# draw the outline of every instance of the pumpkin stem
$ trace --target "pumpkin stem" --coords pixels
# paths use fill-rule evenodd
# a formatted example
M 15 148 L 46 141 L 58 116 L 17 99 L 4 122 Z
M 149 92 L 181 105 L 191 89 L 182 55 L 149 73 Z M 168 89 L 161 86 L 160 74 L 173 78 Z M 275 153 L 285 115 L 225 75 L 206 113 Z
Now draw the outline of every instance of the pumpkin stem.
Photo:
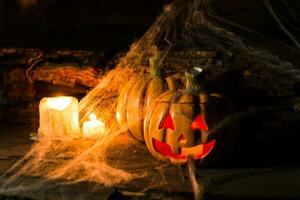
M 193 67 L 189 69 L 185 72 L 186 82 L 186 90 L 189 92 L 199 94 L 197 93 L 201 93 L 204 89 L 204 73 L 202 68 L 198 67 Z
M 157 59 L 155 59 L 152 57 L 150 58 L 149 59 L 149 65 L 150 63 L 149 73 L 153 76 L 161 76 L 161 68 L 158 64 L 157 66 Z

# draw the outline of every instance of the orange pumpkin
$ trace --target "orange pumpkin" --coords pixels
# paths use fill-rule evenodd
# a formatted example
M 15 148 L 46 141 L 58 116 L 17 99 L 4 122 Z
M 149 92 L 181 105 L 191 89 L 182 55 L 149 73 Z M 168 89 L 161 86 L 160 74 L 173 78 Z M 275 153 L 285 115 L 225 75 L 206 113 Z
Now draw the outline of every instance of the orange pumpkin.
M 209 128 L 215 123 L 221 120 L 228 112 L 226 111 L 230 105 L 226 99 L 222 97 L 222 95 L 214 93 L 206 94 L 202 87 L 204 85 L 199 83 L 198 77 L 202 75 L 202 69 L 198 68 L 191 68 L 186 74 L 187 83 L 185 90 L 169 91 L 160 95 L 150 106 L 146 113 L 144 121 L 144 138 L 148 149 L 155 158 L 165 161 L 170 161 L 175 164 L 186 163 L 189 156 L 191 156 L 195 159 L 202 159 L 210 153 L 220 146 L 218 138 L 212 140 L 208 138 Z
M 155 66 L 153 60 L 150 60 L 150 74 L 145 76 L 132 78 L 124 87 L 121 91 L 117 102 L 116 113 L 117 120 L 120 126 L 130 124 L 129 131 L 136 139 L 140 141 L 144 141 L 143 132 L 143 118 L 145 110 L 156 97 L 166 91 L 171 90 L 177 90 L 177 84 L 174 78 L 170 77 L 166 78 L 162 78 L 160 75 L 160 67 Z

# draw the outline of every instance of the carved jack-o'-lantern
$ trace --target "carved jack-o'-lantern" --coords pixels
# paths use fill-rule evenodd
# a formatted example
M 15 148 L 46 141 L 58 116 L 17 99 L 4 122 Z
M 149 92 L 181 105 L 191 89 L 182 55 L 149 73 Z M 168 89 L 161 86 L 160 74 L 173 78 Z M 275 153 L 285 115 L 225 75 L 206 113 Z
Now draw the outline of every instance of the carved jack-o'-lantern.
M 153 60 L 150 60 L 150 75 L 141 77 L 132 78 L 124 87 L 121 91 L 118 99 L 116 111 L 116 115 L 118 123 L 122 126 L 128 123 L 130 124 L 129 131 L 136 139 L 140 141 L 144 141 L 143 132 L 143 118 L 145 110 L 156 97 L 164 92 L 168 90 L 173 90 L 177 89 L 177 85 L 175 80 L 171 77 L 163 78 L 160 75 L 160 68 L 155 65 Z
M 148 149 L 153 156 L 161 160 L 170 161 L 175 164 L 187 162 L 188 157 L 191 156 L 195 159 L 202 159 L 211 152 L 218 143 L 218 139 L 214 140 L 208 139 L 209 126 L 215 123 L 225 110 L 226 109 L 221 110 L 225 106 L 223 96 L 215 93 L 209 94 L 203 92 L 202 87 L 197 78 L 201 73 L 202 69 L 198 68 L 193 68 L 188 72 L 186 73 L 187 83 L 185 90 L 169 91 L 159 96 L 151 105 L 147 111 L 144 122 L 144 137 Z

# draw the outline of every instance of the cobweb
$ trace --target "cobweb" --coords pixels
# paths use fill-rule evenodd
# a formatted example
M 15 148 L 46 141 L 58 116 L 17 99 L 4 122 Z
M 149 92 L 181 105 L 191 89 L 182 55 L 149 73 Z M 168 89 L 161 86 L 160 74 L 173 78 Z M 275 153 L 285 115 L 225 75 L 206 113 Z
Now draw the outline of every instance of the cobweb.
M 99 84 L 80 101 L 80 124 L 93 112 L 105 122 L 107 129 L 104 135 L 95 140 L 83 139 L 78 139 L 70 141 L 42 140 L 36 142 L 28 153 L 0 178 L 0 194 L 23 196 L 39 199 L 90 199 L 93 194 L 98 194 L 99 190 L 94 185 L 103 186 L 110 188 L 129 183 L 134 180 L 142 179 L 152 174 L 148 171 L 155 170 L 159 171 L 161 181 L 148 183 L 140 182 L 139 191 L 146 191 L 151 188 L 165 186 L 169 180 L 164 174 L 164 166 L 169 166 L 150 159 L 147 161 L 156 167 L 149 169 L 148 163 L 136 163 L 140 160 L 129 161 L 121 166 L 113 164 L 108 159 L 107 152 L 115 148 L 123 151 L 129 144 L 112 145 L 131 126 L 128 124 L 119 128 L 115 118 L 115 112 L 116 102 L 120 91 L 130 78 L 143 75 L 147 73 L 149 57 L 155 57 L 156 64 L 162 66 L 166 75 L 181 74 L 190 66 L 199 66 L 207 70 L 207 77 L 208 87 L 221 92 L 231 91 L 227 88 L 217 86 L 230 84 L 230 80 L 227 76 L 230 71 L 239 72 L 243 78 L 239 81 L 247 88 L 263 91 L 267 95 L 293 95 L 292 85 L 300 80 L 299 68 L 274 56 L 267 50 L 254 47 L 232 32 L 220 27 L 220 23 L 211 16 L 216 16 L 209 8 L 210 1 L 200 0 L 174 0 L 170 5 L 166 5 L 162 13 L 144 35 L 138 40 L 132 44 L 127 54 L 118 61 L 116 67 L 99 78 Z M 195 199 L 200 199 L 203 193 L 198 184 L 194 174 L 194 167 L 189 167 L 190 179 L 195 192 Z M 67 196 L 68 190 L 62 188 L 75 183 L 86 183 L 86 188 L 82 186 L 79 191 L 74 190 Z M 133 156 L 143 153 L 142 157 L 151 157 L 148 152 L 139 150 L 127 155 Z M 215 131 L 228 122 L 227 118 L 211 129 Z M 181 169 L 176 168 L 179 179 L 183 177 Z M 121 158 L 115 158 L 115 163 L 124 162 Z M 258 71 L 258 75 L 252 76 Z M 63 195 L 54 195 L 54 193 Z

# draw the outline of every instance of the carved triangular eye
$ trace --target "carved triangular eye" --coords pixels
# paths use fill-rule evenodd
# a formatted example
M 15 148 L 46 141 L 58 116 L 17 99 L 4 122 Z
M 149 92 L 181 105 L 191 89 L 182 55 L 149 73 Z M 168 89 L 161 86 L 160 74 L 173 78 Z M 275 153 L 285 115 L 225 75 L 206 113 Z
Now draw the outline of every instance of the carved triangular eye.
M 175 128 L 174 123 L 170 113 L 167 113 L 163 119 L 160 124 L 159 129 L 168 129 L 168 128 L 173 130 L 174 132 Z
M 208 127 L 205 121 L 202 116 L 202 115 L 199 114 L 192 123 L 191 125 L 191 129 L 194 130 L 201 130 L 208 131 Z

